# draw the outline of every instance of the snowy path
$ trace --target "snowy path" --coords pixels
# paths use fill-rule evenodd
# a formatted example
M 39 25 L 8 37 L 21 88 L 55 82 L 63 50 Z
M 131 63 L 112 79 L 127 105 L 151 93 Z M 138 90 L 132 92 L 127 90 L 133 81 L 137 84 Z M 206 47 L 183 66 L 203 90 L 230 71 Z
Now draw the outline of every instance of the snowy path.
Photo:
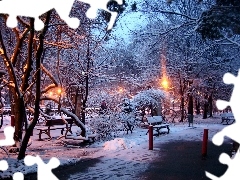
M 96 166 L 92 167 L 89 167 L 87 172 L 79 173 L 70 176 L 69 180 L 70 179 L 74 180 L 75 179 L 136 179 L 136 175 L 143 171 L 147 169 L 149 163 L 153 160 L 155 156 L 154 151 L 149 151 L 146 146 L 145 148 L 136 150 L 132 149 L 116 151 L 117 152 L 108 153 L 106 157 L 100 158 L 101 162 L 94 165 Z M 123 153 L 122 151 L 124 151 L 124 155 Z

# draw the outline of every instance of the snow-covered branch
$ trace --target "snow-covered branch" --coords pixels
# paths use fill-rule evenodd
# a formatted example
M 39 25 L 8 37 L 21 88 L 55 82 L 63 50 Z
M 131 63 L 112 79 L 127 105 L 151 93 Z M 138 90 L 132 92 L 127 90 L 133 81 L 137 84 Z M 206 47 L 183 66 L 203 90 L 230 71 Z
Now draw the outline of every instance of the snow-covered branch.
M 49 90 L 57 87 L 55 84 L 51 84 L 49 85 L 42 90 L 41 93 L 42 94 L 47 93 Z
M 20 35 L 14 50 L 14 53 L 12 54 L 11 61 L 13 64 L 14 65 L 16 63 L 17 59 L 19 53 L 24 39 L 30 30 L 30 28 L 26 28 L 21 35 Z
M 160 13 L 158 12 L 163 13 L 172 14 L 184 17 L 188 19 L 193 21 L 197 21 L 197 18 L 194 18 L 189 16 L 185 14 L 180 13 L 172 11 L 160 10 L 162 9 L 154 11 L 152 12 L 155 12 Z
M 55 42 L 50 42 L 46 40 L 44 40 L 44 44 L 45 44 L 57 47 L 67 49 L 74 47 L 73 46 L 70 42 L 59 42 L 61 41 Z M 39 41 L 39 39 L 38 38 L 34 38 L 35 41 Z
M 3 57 L 5 58 L 3 58 L 5 65 L 8 69 L 9 74 L 10 73 L 9 75 L 14 84 L 14 88 L 15 88 L 16 92 L 20 98 L 22 95 L 18 86 L 17 87 L 18 82 L 17 84 L 17 79 L 14 69 L 13 65 L 10 59 L 8 58 L 5 45 L 2 38 L 2 34 L 0 30 L 0 43 L 2 47 L 3 53 Z
M 54 77 L 43 65 L 44 64 L 41 64 L 41 68 L 43 72 L 47 75 L 56 86 L 58 86 L 58 82 Z
M 240 43 L 237 42 L 229 38 L 225 37 L 225 39 L 233 44 L 238 45 L 236 46 L 240 47 Z
M 46 95 L 42 97 L 41 96 L 40 101 L 45 100 L 49 100 L 53 101 L 57 104 L 60 104 L 59 99 L 53 98 L 52 96 L 50 97 Z
M 68 116 L 69 116 L 73 119 L 74 119 L 76 125 L 80 127 L 82 128 L 80 129 L 84 129 L 85 133 L 86 132 L 86 128 L 85 126 L 79 119 L 76 115 L 69 111 L 65 108 L 61 107 L 60 110 L 65 114 Z M 84 137 L 86 137 L 86 133 L 85 134 Z

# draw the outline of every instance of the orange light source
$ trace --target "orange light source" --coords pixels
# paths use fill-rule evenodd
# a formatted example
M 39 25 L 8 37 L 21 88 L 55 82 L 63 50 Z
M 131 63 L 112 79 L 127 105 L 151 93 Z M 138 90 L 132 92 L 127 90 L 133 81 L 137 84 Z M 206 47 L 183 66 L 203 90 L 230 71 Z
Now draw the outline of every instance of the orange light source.
M 162 84 L 163 88 L 166 89 L 167 89 L 169 84 L 167 80 L 165 79 L 163 79 Z
M 125 90 L 121 87 L 119 87 L 119 91 L 118 89 L 119 93 L 121 93 Z
M 57 91 L 58 94 L 61 94 L 62 91 L 60 87 Z

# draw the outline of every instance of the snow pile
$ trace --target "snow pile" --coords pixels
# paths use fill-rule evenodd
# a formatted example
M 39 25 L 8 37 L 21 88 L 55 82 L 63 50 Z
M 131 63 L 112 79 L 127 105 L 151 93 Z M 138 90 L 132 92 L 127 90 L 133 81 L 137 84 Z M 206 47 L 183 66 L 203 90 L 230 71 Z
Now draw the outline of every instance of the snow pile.
M 135 146 L 136 146 L 136 142 L 128 140 L 124 138 L 115 138 L 114 140 L 108 141 L 103 144 L 103 149 L 106 150 L 116 150 L 129 149 Z

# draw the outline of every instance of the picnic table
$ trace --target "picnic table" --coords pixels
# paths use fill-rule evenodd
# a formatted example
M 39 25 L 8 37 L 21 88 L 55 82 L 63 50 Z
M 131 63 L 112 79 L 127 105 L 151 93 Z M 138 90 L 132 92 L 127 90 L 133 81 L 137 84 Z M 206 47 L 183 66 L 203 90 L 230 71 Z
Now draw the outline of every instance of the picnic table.
M 226 122 L 227 123 L 222 125 L 227 125 L 231 124 L 235 122 L 235 119 L 233 113 L 229 112 L 224 112 L 226 113 L 222 113 L 221 116 L 221 121 L 222 119 L 221 123 L 222 123 Z
M 54 130 L 60 129 L 61 130 L 61 134 L 62 136 L 65 129 L 65 136 L 64 134 L 65 138 L 67 134 L 69 131 L 72 135 L 72 130 L 71 130 L 73 123 L 73 121 L 71 117 L 63 116 L 67 123 L 64 122 L 61 116 L 52 116 L 52 118 L 50 119 L 46 119 L 45 124 L 42 126 L 37 128 L 38 131 L 39 129 L 39 140 L 42 140 L 41 136 L 43 135 L 41 134 L 46 134 L 50 139 L 52 138 L 50 133 L 53 129 Z

